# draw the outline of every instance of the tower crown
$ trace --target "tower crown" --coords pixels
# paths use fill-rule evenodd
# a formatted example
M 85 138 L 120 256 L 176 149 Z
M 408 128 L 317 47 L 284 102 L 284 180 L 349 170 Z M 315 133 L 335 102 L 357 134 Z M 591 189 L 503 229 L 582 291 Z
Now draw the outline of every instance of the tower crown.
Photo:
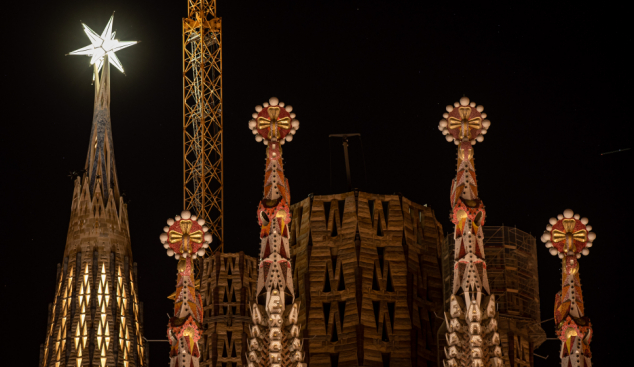
M 271 97 L 269 101 L 255 107 L 255 112 L 253 114 L 248 126 L 254 135 L 257 142 L 263 142 L 266 146 L 272 141 L 279 141 L 282 146 L 286 142 L 291 142 L 300 125 L 293 110 L 293 107 L 282 102 L 276 97 Z
M 490 126 L 491 122 L 486 119 L 487 114 L 483 113 L 484 107 L 481 105 L 477 105 L 467 97 L 462 97 L 459 102 L 446 106 L 446 111 L 443 115 L 443 119 L 439 123 L 438 129 L 445 135 L 448 142 L 453 142 L 458 145 L 463 141 L 469 141 L 473 146 L 476 142 L 482 142 Z

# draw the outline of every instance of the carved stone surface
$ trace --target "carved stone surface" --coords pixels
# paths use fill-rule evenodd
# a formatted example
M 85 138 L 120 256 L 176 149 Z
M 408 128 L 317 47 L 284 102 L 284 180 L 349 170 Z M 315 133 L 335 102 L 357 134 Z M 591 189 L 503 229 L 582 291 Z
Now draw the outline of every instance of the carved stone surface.
M 201 281 L 201 291 L 204 308 L 204 333 L 200 343 L 202 350 L 200 361 L 200 366 L 225 367 L 239 367 L 246 366 L 247 339 L 252 324 L 249 310 L 249 306 L 256 287 L 258 274 L 257 269 L 257 259 L 241 253 L 217 253 L 204 259 L 203 271 Z
M 532 365 L 533 350 L 540 346 L 546 339 L 546 333 L 541 327 L 539 290 L 538 285 L 537 258 L 535 239 L 532 235 L 513 227 L 503 226 L 482 226 L 484 237 L 483 241 L 491 292 L 495 297 L 499 313 L 497 320 L 501 343 L 503 361 L 505 366 L 511 367 Z M 445 239 L 442 250 L 445 305 L 449 307 L 452 285 L 455 242 L 451 236 Z
M 142 305 L 137 298 L 138 290 L 136 284 L 136 264 L 132 262 L 127 206 L 120 196 L 114 161 L 109 106 L 110 95 L 109 78 L 109 68 L 106 62 L 100 81 L 95 85 L 96 91 L 95 110 L 87 159 L 83 177 L 77 177 L 75 181 L 70 218 L 63 263 L 58 269 L 54 301 L 49 307 L 49 320 L 41 355 L 40 367 L 79 366 L 83 365 L 136 367 L 147 364 L 143 334 Z
M 360 366 L 435 366 L 437 362 L 436 333 L 442 321 L 433 313 L 442 314 L 442 283 L 439 263 L 442 228 L 435 218 L 433 210 L 396 195 L 377 195 L 360 192 L 308 198 L 292 206 L 291 249 L 296 295 L 302 303 L 298 324 L 302 325 L 306 360 L 311 367 Z

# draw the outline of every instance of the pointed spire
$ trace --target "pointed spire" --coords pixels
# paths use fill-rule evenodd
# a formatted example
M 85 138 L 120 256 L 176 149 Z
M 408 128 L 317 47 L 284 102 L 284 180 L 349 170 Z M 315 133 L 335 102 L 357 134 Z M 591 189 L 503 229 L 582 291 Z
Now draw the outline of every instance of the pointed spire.
M 72 51 L 68 55 L 82 55 L 91 57 L 90 63 L 94 69 L 93 80 L 95 87 L 94 111 L 92 129 L 89 144 L 88 154 L 85 166 L 85 177 L 89 178 L 91 195 L 95 192 L 97 183 L 101 181 L 101 189 L 103 198 L 106 203 L 110 195 L 114 195 L 115 203 L 119 203 L 119 191 L 115 165 L 112 138 L 110 114 L 110 62 L 123 73 L 123 68 L 115 52 L 136 44 L 136 41 L 119 42 L 112 31 L 114 13 L 100 36 L 84 23 L 82 25 L 86 34 L 90 40 L 91 45 Z M 100 78 L 98 73 L 103 69 L 102 73 Z
M 254 310 L 259 310 L 258 302 L 263 307 L 268 316 L 269 323 L 259 323 L 263 327 L 269 326 L 269 366 L 280 366 L 282 358 L 282 335 L 286 334 L 292 345 L 301 345 L 298 328 L 296 324 L 299 310 L 299 302 L 295 302 L 289 244 L 290 234 L 291 212 L 289 207 L 290 201 L 290 189 L 283 170 L 282 145 L 286 142 L 290 142 L 299 126 L 291 107 L 280 101 L 274 96 L 262 105 L 256 106 L 255 111 L 252 115 L 253 119 L 249 121 L 249 128 L 256 137 L 256 141 L 266 145 L 266 163 L 264 185 L 264 196 L 259 205 L 257 212 L 258 222 L 261 228 L 260 235 L 261 248 L 258 281 L 255 296 Z M 291 357 L 297 367 L 307 367 L 302 361 L 304 357 L 302 351 L 295 351 Z M 249 348 L 249 359 L 254 362 L 260 360 L 261 355 L 255 349 Z M 297 330 L 289 334 L 281 327 L 285 324 L 292 325 L 290 330 Z M 250 340 L 250 345 L 260 344 L 256 336 Z M 255 311 L 252 316 L 255 325 L 260 317 Z M 286 315 L 284 311 L 289 303 L 293 304 L 290 312 Z M 266 297 L 259 297 L 262 292 Z M 262 354 L 266 353 L 263 349 Z
M 454 281 L 454 293 L 458 286 L 462 287 L 466 296 L 470 295 L 476 298 L 480 302 L 482 288 L 489 294 L 489 287 L 487 279 L 483 248 L 483 233 L 482 228 L 486 215 L 483 203 L 479 196 L 475 169 L 473 145 L 484 140 L 483 135 L 490 125 L 483 111 L 483 106 L 477 106 L 466 97 L 462 97 L 460 101 L 446 107 L 446 112 L 439 124 L 439 128 L 446 137 L 447 142 L 453 141 L 457 148 L 457 167 L 456 176 L 453 181 L 451 191 L 452 221 L 455 226 L 455 259 L 458 263 Z M 465 299 L 465 303 L 469 303 L 469 299 Z
M 107 202 L 110 194 L 114 195 L 115 202 L 118 203 L 120 194 L 118 184 L 113 146 L 112 132 L 110 112 L 110 71 L 108 55 L 104 56 L 104 64 L 100 78 L 98 74 L 98 66 L 94 64 L 95 82 L 95 97 L 93 119 L 85 168 L 87 177 L 89 178 L 89 186 L 91 194 L 94 195 L 96 190 L 100 190 L 105 202 Z
M 168 325 L 168 340 L 171 346 L 170 360 L 171 366 L 198 366 L 200 357 L 199 346 L 198 342 L 201 338 L 202 330 L 200 326 L 203 321 L 203 313 L 202 300 L 195 277 L 195 261 L 198 256 L 202 257 L 213 239 L 206 226 L 204 218 L 198 218 L 189 211 L 185 210 L 181 214 L 167 220 L 167 224 L 159 238 L 167 252 L 167 256 L 173 256 L 179 261 L 177 267 L 178 273 L 176 291 L 167 298 L 175 299 L 174 308 L 174 316 L 170 318 Z
M 478 106 L 468 98 L 463 96 L 460 101 L 448 106 L 438 127 L 448 141 L 457 145 L 457 172 L 452 184 L 450 197 L 452 209 L 451 219 L 454 225 L 455 254 L 454 279 L 449 311 L 451 318 L 446 336 L 450 349 L 445 349 L 446 357 L 443 363 L 451 366 L 466 365 L 455 358 L 460 355 L 472 356 L 470 365 L 481 366 L 489 359 L 491 367 L 501 367 L 504 361 L 493 352 L 500 342 L 496 324 L 490 322 L 496 318 L 494 298 L 490 293 L 485 262 L 483 227 L 486 215 L 483 203 L 479 196 L 475 171 L 473 145 L 484 140 L 483 134 L 486 134 L 490 125 L 482 106 Z M 482 334 L 482 326 L 491 325 L 491 333 Z M 459 339 L 470 340 L 469 344 L 460 344 Z M 461 287 L 464 295 L 464 302 L 459 298 Z M 494 347 L 489 350 L 481 348 L 483 344 Z M 486 299 L 493 307 L 485 307 Z M 483 314 L 484 308 L 491 311 Z
M 588 222 L 588 218 L 584 218 L 567 208 L 563 213 L 550 219 L 545 231 L 541 238 L 551 255 L 559 257 L 562 261 L 562 289 L 555 298 L 554 318 L 556 327 L 556 333 L 562 344 L 560 357 L 562 366 L 576 366 L 591 367 L 591 354 L 589 345 L 593 335 L 592 323 L 586 315 L 581 288 L 578 259 L 589 254 L 596 236 Z

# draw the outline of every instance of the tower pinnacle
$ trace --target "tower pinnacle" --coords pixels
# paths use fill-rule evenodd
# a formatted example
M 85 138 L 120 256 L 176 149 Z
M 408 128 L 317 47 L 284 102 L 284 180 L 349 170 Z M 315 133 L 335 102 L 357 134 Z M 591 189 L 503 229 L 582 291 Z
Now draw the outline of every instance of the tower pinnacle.
M 136 41 L 121 42 L 115 38 L 116 32 L 112 32 L 114 14 L 112 15 L 101 36 L 82 22 L 83 29 L 92 44 L 69 53 L 69 55 L 83 55 L 91 57 L 90 64 L 94 67 L 93 79 L 95 86 L 95 97 L 93 119 L 88 151 L 85 167 L 86 172 L 84 177 L 88 177 L 90 192 L 94 194 L 96 187 L 101 190 L 104 200 L 108 201 L 111 189 L 116 203 L 119 201 L 119 192 L 113 148 L 110 112 L 110 62 L 123 73 L 123 66 L 115 54 L 115 52 L 136 44 Z M 98 72 L 103 69 L 100 78 Z
M 111 62 L 121 66 L 113 52 L 127 46 L 118 43 L 114 38 L 111 19 L 101 37 L 84 25 L 84 30 L 93 44 L 70 54 L 92 56 L 91 63 L 94 69 L 95 93 L 93 121 L 84 177 L 75 180 L 69 227 L 64 254 L 63 264 L 59 268 L 54 302 L 50 306 L 46 340 L 42 346 L 40 367 L 78 366 L 82 365 L 138 367 L 147 365 L 146 343 L 143 337 L 142 303 L 138 299 L 136 263 L 132 262 L 132 254 L 127 207 L 119 196 L 113 150 L 110 117 L 110 79 L 109 66 Z M 98 76 L 101 67 L 102 73 Z
M 562 259 L 562 290 L 556 295 L 554 315 L 557 336 L 562 342 L 560 352 L 561 366 L 584 367 L 591 367 L 591 353 L 589 345 L 593 336 L 593 331 L 591 321 L 585 314 L 585 308 L 581 288 L 578 259 L 583 255 L 588 256 L 596 236 L 586 218 L 582 218 L 570 209 L 566 209 L 563 213 L 549 220 L 549 224 L 541 238 L 552 255 Z
M 268 146 L 266 150 L 266 164 L 264 186 L 264 195 L 257 210 L 257 219 L 260 226 L 260 258 L 258 280 L 251 315 L 254 324 L 248 346 L 247 358 L 249 367 L 261 366 L 280 367 L 306 367 L 300 338 L 300 327 L 297 325 L 300 303 L 295 301 L 292 266 L 290 259 L 290 226 L 292 214 L 289 207 L 290 201 L 290 194 L 288 181 L 284 176 L 281 145 L 292 140 L 299 125 L 291 106 L 287 106 L 275 97 L 271 97 L 268 102 L 256 107 L 249 124 L 249 128 L 256 137 L 256 141 L 261 142 Z
M 486 215 L 483 202 L 479 197 L 475 171 L 473 146 L 478 142 L 482 142 L 490 124 L 481 106 L 477 106 L 466 97 L 462 97 L 459 102 L 447 106 L 438 128 L 445 135 L 448 142 L 453 141 L 457 146 L 457 174 L 453 181 L 450 196 L 452 208 L 451 219 L 455 226 L 454 231 L 455 248 L 454 253 L 454 279 L 449 312 L 444 313 L 447 327 L 446 337 L 448 346 L 445 350 L 444 366 L 500 367 L 503 365 L 499 334 L 497 330 L 496 309 L 494 296 L 490 293 L 485 257 L 483 227 Z
M 195 265 L 194 260 L 205 255 L 205 250 L 213 240 L 212 235 L 208 232 L 209 228 L 205 224 L 205 220 L 194 215 L 190 211 L 184 210 L 181 214 L 167 220 L 167 224 L 164 228 L 164 232 L 160 236 L 160 240 L 166 250 L 168 256 L 173 256 L 179 261 L 177 267 L 177 282 L 176 291 L 173 295 L 174 302 L 174 316 L 170 318 L 167 331 L 168 339 L 171 346 L 170 351 L 170 367 L 198 367 L 201 355 L 198 342 L 202 335 L 203 312 L 202 299 L 195 277 Z

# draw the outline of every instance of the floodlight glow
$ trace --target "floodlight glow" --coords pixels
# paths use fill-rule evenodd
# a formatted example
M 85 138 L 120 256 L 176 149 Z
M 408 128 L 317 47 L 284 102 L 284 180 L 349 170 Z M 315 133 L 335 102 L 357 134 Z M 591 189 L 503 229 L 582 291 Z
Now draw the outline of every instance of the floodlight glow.
M 114 53 L 137 43 L 137 41 L 118 41 L 115 37 L 116 32 L 112 32 L 112 28 L 114 15 L 112 15 L 106 27 L 100 36 L 84 23 L 82 25 L 86 34 L 90 40 L 91 44 L 76 50 L 69 53 L 69 55 L 85 55 L 91 57 L 90 65 L 97 64 L 97 70 L 99 71 L 103 65 L 104 60 L 104 56 L 108 56 L 109 62 L 122 72 L 124 72 L 122 65 L 119 59 L 118 59 Z

